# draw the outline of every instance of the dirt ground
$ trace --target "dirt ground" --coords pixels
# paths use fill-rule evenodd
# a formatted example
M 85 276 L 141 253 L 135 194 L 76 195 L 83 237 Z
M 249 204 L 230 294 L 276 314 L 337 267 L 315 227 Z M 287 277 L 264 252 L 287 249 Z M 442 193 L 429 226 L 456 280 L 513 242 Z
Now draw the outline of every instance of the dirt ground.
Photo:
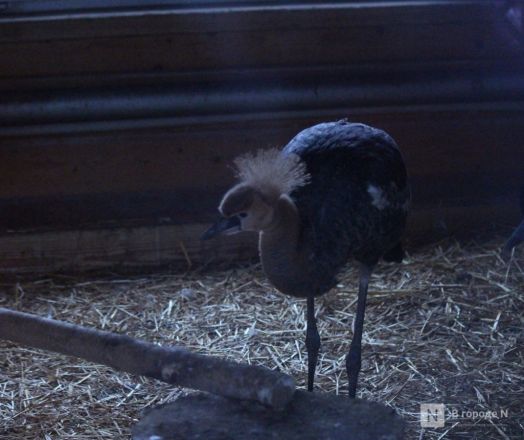
M 508 265 L 498 256 L 504 237 L 496 237 L 482 243 L 445 241 L 412 251 L 402 265 L 381 263 L 372 277 L 363 338 L 363 360 L 358 396 L 392 406 L 408 423 L 407 439 L 524 439 L 524 250 L 517 249 Z M 116 332 L 164 344 L 177 344 L 198 352 L 279 369 L 295 377 L 300 387 L 304 387 L 306 369 L 304 301 L 283 296 L 269 285 L 258 264 L 217 271 L 167 272 L 144 275 L 93 274 L 83 277 L 52 275 L 18 282 L 4 281 L 0 286 L 0 306 Z M 144 408 L 174 400 L 188 391 L 67 357 L 0 341 L 0 439 L 126 439 Z M 340 277 L 339 286 L 317 301 L 317 316 L 322 345 L 316 379 L 316 390 L 330 393 L 346 394 L 345 356 L 349 348 L 356 303 L 357 271 L 350 267 Z M 420 427 L 420 404 L 445 404 L 447 417 L 442 428 Z

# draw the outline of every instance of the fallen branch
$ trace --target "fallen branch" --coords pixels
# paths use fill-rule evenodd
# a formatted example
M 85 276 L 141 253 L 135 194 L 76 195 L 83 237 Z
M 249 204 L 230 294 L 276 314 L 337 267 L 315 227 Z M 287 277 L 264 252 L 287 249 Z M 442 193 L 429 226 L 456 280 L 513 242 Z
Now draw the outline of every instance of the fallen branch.
M 261 367 L 247 365 L 203 355 L 195 354 L 179 347 L 164 347 L 134 339 L 128 336 L 92 329 L 16 311 L 0 308 L 0 338 L 37 348 L 74 356 L 96 363 L 107 365 L 115 369 L 139 375 L 148 376 L 172 384 L 239 399 L 256 400 L 263 404 L 276 408 L 283 408 L 291 399 L 295 390 L 294 380 L 290 376 Z

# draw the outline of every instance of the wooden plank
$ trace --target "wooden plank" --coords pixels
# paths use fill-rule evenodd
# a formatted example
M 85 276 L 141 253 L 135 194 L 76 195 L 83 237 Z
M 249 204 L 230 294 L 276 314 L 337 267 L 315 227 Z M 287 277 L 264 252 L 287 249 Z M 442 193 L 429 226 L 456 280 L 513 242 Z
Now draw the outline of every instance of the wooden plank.
M 191 224 L 197 221 L 213 221 L 217 215 L 217 206 L 228 186 L 217 186 L 211 191 L 189 191 L 185 193 L 152 191 L 147 193 L 87 194 L 75 196 L 63 196 L 0 200 L 0 234 L 19 232 L 39 231 L 108 229 L 131 228 L 142 226 Z M 516 192 L 524 177 L 522 167 L 509 174 L 507 168 L 496 169 L 490 172 L 472 171 L 468 170 L 455 174 L 442 174 L 438 176 L 422 176 L 415 171 L 411 177 L 414 210 L 420 210 L 442 205 L 455 205 L 469 207 L 481 204 L 497 203 L 501 200 L 516 200 Z
M 104 228 L 133 227 L 148 225 L 184 224 L 193 223 L 198 219 L 211 221 L 217 217 L 217 204 L 228 187 L 224 186 L 207 191 L 190 190 L 186 191 L 147 191 L 120 193 L 104 193 L 92 194 L 32 197 L 9 199 L 0 199 L 0 233 L 15 232 Z
M 450 24 L 434 27 L 414 25 L 408 28 L 394 28 L 386 26 L 377 38 L 377 29 L 356 27 L 342 30 L 331 29 L 303 31 L 291 30 L 275 31 L 268 35 L 253 32 L 209 34 L 182 34 L 174 36 L 150 37 L 136 36 L 52 42 L 9 43 L 0 45 L 0 73 L 0 77 L 23 76 L 40 76 L 109 73 L 128 71 L 166 71 L 220 68 L 248 68 L 261 65 L 285 67 L 306 65 L 313 62 L 318 65 L 331 65 L 379 61 L 383 62 L 416 60 L 423 61 L 441 59 L 451 60 L 487 58 L 492 59 L 516 56 L 511 49 L 490 36 L 489 32 L 480 24 L 467 25 L 459 24 Z
M 260 145 L 255 138 L 260 131 L 247 132 L 231 128 L 218 131 L 204 129 L 187 133 L 180 131 L 157 133 L 155 131 L 116 133 L 81 135 L 77 137 L 52 137 L 10 140 L 0 140 L 0 165 L 4 174 L 0 178 L 0 197 L 10 198 L 14 197 L 98 193 L 139 192 L 154 190 L 167 190 L 212 189 L 216 182 L 232 182 L 232 173 L 227 167 L 232 158 L 251 145 L 256 146 Z
M 486 3 L 473 2 L 472 4 L 444 5 L 420 4 L 399 7 L 387 6 L 375 8 L 358 6 L 305 8 L 273 8 L 257 10 L 230 10 L 132 15 L 106 15 L 69 16 L 33 19 L 26 21 L 5 19 L 0 33 L 0 78 L 93 74 L 115 74 L 125 72 L 166 72 L 190 70 L 325 65 L 349 65 L 374 62 L 396 62 L 448 60 L 504 60 L 510 64 L 522 51 L 504 30 L 502 13 Z
M 248 259 L 256 256 L 256 237 L 247 234 L 234 237 L 222 238 L 212 242 L 202 242 L 199 237 L 207 229 L 207 224 L 183 225 L 73 231 L 60 231 L 24 234 L 12 234 L 0 236 L 0 274 L 19 273 L 38 273 L 84 271 L 103 269 L 130 271 L 140 268 L 172 267 L 178 269 L 190 269 L 194 267 L 213 263 L 218 265 L 230 263 L 238 259 Z
M 185 9 L 117 10 L 113 11 L 42 14 L 0 17 L 0 43 L 49 40 L 86 39 L 108 37 L 212 32 L 216 33 L 277 30 L 303 30 L 330 29 L 365 26 L 382 28 L 385 24 L 406 27 L 416 24 L 470 23 L 492 22 L 501 12 L 494 4 L 483 0 L 472 0 L 467 2 L 445 1 L 400 1 L 392 3 L 331 2 L 327 3 L 274 5 L 262 4 L 253 6 L 239 5 L 197 7 Z
M 95 131 L 127 128 L 133 130 L 147 124 L 159 126 L 187 126 L 190 119 L 205 125 L 214 119 L 218 123 L 240 123 L 240 118 L 267 119 L 267 113 L 274 113 L 276 117 L 288 117 L 289 113 L 300 111 L 312 113 L 326 109 L 344 107 L 357 110 L 363 107 L 414 105 L 422 103 L 426 106 L 448 104 L 440 111 L 458 111 L 467 109 L 500 111 L 521 110 L 515 106 L 524 100 L 524 63 L 519 71 L 515 65 L 512 69 L 494 68 L 473 70 L 462 68 L 452 72 L 435 71 L 362 72 L 334 71 L 330 68 L 264 72 L 246 72 L 235 75 L 225 73 L 220 77 L 180 78 L 173 83 L 164 82 L 154 85 L 146 77 L 145 84 L 93 87 L 14 91 L 6 92 L 0 102 L 0 118 L 3 122 L 0 132 L 0 136 L 23 136 L 63 131 Z M 88 124 L 98 124 L 96 128 Z
M 229 167 L 233 158 L 242 152 L 273 146 L 283 146 L 300 130 L 321 120 L 335 120 L 349 115 L 351 120 L 363 122 L 386 129 L 397 140 L 403 151 L 412 177 L 428 184 L 429 179 L 436 178 L 434 188 L 454 186 L 461 196 L 473 193 L 467 179 L 484 175 L 482 187 L 488 188 L 494 182 L 504 182 L 505 187 L 514 185 L 521 176 L 521 165 L 524 161 L 524 151 L 514 140 L 524 136 L 524 111 L 490 111 L 488 106 L 485 110 L 439 111 L 433 108 L 361 109 L 333 109 L 321 118 L 311 115 L 301 118 L 251 121 L 240 126 L 238 122 L 212 126 L 191 126 L 174 129 L 158 129 L 101 133 L 86 133 L 40 137 L 0 138 L 0 199 L 91 194 L 107 194 L 155 192 L 195 191 L 199 198 L 206 192 L 216 193 L 215 188 L 223 188 L 233 182 L 233 173 Z M 437 197 L 431 197 L 427 203 L 434 202 Z
M 123 272 L 141 270 L 149 270 L 169 267 L 175 270 L 184 270 L 205 266 L 220 267 L 239 261 L 257 258 L 256 234 L 245 233 L 234 236 L 220 237 L 211 241 L 201 241 L 200 236 L 209 224 L 191 224 L 110 229 L 38 232 L 33 233 L 0 235 L 0 275 L 28 274 L 32 275 L 55 272 L 72 272 L 96 270 L 110 270 Z M 416 252 L 414 245 L 425 244 L 436 239 L 451 235 L 471 237 L 481 229 L 486 230 L 495 223 L 507 226 L 509 235 L 512 227 L 518 222 L 520 215 L 515 197 L 502 200 L 487 200 L 485 204 L 472 206 L 437 206 L 420 209 L 416 207 L 410 216 L 406 235 L 408 252 Z

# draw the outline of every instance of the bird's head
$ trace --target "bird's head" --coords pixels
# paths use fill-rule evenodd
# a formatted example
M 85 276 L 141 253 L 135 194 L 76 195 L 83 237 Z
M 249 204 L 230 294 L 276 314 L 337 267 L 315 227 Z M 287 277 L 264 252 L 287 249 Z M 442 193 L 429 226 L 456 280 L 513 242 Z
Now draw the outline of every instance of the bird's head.
M 273 200 L 266 197 L 257 190 L 246 184 L 241 183 L 231 188 L 224 196 L 219 207 L 221 218 L 204 234 L 203 239 L 211 238 L 219 234 L 229 235 L 243 231 L 260 231 L 270 227 L 274 216 L 274 204 Z
M 226 192 L 219 206 L 221 218 L 203 234 L 202 239 L 209 239 L 221 234 L 229 235 L 243 231 L 262 231 L 270 228 L 275 219 L 275 208 L 281 195 L 290 193 L 296 188 L 308 183 L 309 177 L 306 172 L 305 165 L 297 155 L 285 155 L 277 149 L 258 151 L 256 155 L 248 154 L 234 160 L 240 182 Z

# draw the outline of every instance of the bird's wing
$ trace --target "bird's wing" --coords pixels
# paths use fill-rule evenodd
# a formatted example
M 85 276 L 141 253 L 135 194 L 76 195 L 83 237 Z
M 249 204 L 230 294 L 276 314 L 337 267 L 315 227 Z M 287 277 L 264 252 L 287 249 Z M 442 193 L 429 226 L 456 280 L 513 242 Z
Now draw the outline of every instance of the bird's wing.
M 393 139 L 383 131 L 360 124 L 338 122 L 317 125 L 300 133 L 285 147 L 284 152 L 298 154 L 305 163 L 311 178 L 311 183 L 292 194 L 301 215 L 304 236 L 302 241 L 311 245 L 311 258 L 323 273 L 335 274 L 351 255 L 371 263 L 397 244 L 384 242 L 383 234 L 371 229 L 380 228 L 402 229 L 405 215 L 400 217 L 397 224 L 386 225 L 381 219 L 386 217 L 384 212 L 372 205 L 373 198 L 369 191 L 370 184 L 385 198 L 386 210 L 396 208 L 406 203 L 409 196 L 406 173 L 400 153 Z

